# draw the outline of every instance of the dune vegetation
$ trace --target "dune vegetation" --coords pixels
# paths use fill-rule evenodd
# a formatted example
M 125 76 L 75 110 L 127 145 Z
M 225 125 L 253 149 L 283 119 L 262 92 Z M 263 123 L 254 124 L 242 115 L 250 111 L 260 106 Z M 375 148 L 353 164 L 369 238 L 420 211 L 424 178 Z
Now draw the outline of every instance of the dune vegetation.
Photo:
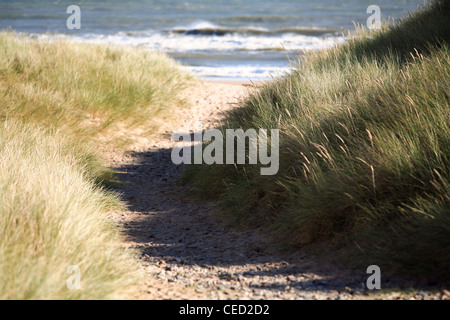
M 18 118 L 47 127 L 58 128 L 68 134 L 90 139 L 103 133 L 108 133 L 115 144 L 127 138 L 112 134 L 126 124 L 128 128 L 139 125 L 146 128 L 148 132 L 154 131 L 157 125 L 155 118 L 166 115 L 171 106 L 184 104 L 179 93 L 192 77 L 180 71 L 177 64 L 165 55 L 138 48 L 75 43 L 69 40 L 42 39 L 38 41 L 9 32 L 1 32 L 0 37 L 0 100 L 2 104 L 0 117 Z
M 224 209 L 241 224 L 260 225 L 271 231 L 275 241 L 292 250 L 301 247 L 326 249 L 328 257 L 339 256 L 341 261 L 365 268 L 369 265 L 379 265 L 383 273 L 446 282 L 450 280 L 450 144 L 450 1 L 436 1 L 379 30 L 358 30 L 348 41 L 331 49 L 305 54 L 289 75 L 269 82 L 254 91 L 242 107 L 231 113 L 222 129 L 249 128 L 280 129 L 280 170 L 275 176 L 260 176 L 260 165 L 190 165 L 184 173 L 183 182 L 191 184 L 193 191 L 208 198 L 215 197 L 221 200 Z
M 126 298 L 138 279 L 137 266 L 132 258 L 133 252 L 126 251 L 121 244 L 121 236 L 109 215 L 113 211 L 124 210 L 124 205 L 116 194 L 105 186 L 114 181 L 114 174 L 103 165 L 98 149 L 104 145 L 119 146 L 125 138 L 115 133 L 117 128 L 131 128 L 139 126 L 150 132 L 157 126 L 155 120 L 172 108 L 182 105 L 179 93 L 192 77 L 179 71 L 175 62 L 163 55 L 136 49 L 83 44 L 62 40 L 35 40 L 9 32 L 1 32 L 0 37 L 0 281 L 0 299 L 97 299 Z M 75 275 L 72 265 L 79 269 L 80 289 L 69 286 Z

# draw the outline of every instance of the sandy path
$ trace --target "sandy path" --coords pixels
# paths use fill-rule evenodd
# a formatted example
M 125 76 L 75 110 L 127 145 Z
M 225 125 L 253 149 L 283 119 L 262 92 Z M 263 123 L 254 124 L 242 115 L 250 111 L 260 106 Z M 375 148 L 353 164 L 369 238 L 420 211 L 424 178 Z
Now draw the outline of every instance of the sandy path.
M 216 126 L 224 116 L 224 112 L 238 106 L 248 87 L 241 84 L 205 83 L 189 90 L 187 97 L 193 105 L 192 109 L 179 111 L 177 128 L 165 127 L 166 133 L 155 139 L 141 142 L 131 153 L 113 155 L 111 161 L 121 180 L 126 183 L 123 192 L 124 200 L 129 204 L 129 210 L 115 217 L 125 231 L 127 240 L 126 245 L 140 250 L 139 264 L 145 275 L 136 294 L 137 299 L 348 299 L 364 297 L 367 293 L 363 286 L 367 277 L 364 270 L 358 273 L 347 273 L 329 265 L 318 266 L 299 254 L 288 257 L 272 251 L 258 230 L 244 230 L 226 227 L 226 222 L 221 219 L 214 202 L 202 202 L 182 196 L 186 188 L 175 184 L 183 167 L 172 164 L 170 156 L 171 150 L 176 144 L 170 140 L 170 133 L 177 131 L 190 132 L 201 119 L 204 130 Z M 390 298 L 395 298 L 401 294 L 391 294 Z

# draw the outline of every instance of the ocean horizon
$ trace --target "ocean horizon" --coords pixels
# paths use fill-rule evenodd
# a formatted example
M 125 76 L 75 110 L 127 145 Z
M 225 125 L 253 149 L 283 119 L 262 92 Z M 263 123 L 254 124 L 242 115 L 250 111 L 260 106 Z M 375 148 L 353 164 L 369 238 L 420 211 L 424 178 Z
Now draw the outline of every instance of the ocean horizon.
M 10 1 L 0 0 L 0 29 L 8 29 L 40 38 L 68 37 L 76 41 L 95 43 L 107 43 L 147 48 L 153 51 L 164 52 L 182 64 L 184 68 L 207 80 L 264 80 L 288 72 L 291 64 L 297 61 L 299 55 L 306 51 L 327 48 L 345 40 L 344 34 L 355 29 L 355 24 L 365 25 L 371 14 L 366 12 L 369 5 L 376 5 L 381 9 L 381 20 L 397 19 L 405 16 L 407 12 L 416 10 L 424 2 L 417 0 L 394 0 L 364 1 L 352 0 L 340 1 L 328 0 L 306 1 L 236 0 L 232 1 L 218 0 L 182 1 L 178 0 L 160 1 L 144 0 L 122 1 L 53 1 L 49 0 L 33 1 Z M 69 15 L 66 10 L 69 5 L 79 5 L 81 12 L 81 30 L 69 30 L 66 25 Z

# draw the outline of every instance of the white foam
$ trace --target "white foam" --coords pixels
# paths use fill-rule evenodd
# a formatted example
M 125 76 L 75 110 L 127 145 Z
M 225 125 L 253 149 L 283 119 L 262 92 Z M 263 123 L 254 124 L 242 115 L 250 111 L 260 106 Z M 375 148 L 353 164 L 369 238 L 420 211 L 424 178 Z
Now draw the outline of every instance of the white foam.
M 289 72 L 290 69 L 286 67 L 284 68 L 269 67 L 249 66 L 245 66 L 239 65 L 237 66 L 206 67 L 202 66 L 183 66 L 182 68 L 197 75 L 202 79 L 217 78 L 241 79 L 242 80 L 252 80 L 256 81 L 261 80 L 265 80 L 269 79 L 273 77 L 277 77 L 282 76 Z
M 200 36 L 192 35 L 152 33 L 153 32 L 144 32 L 140 34 L 132 34 L 125 32 L 120 32 L 113 35 L 91 34 L 75 37 L 76 40 L 90 42 L 103 42 L 127 45 L 130 46 L 145 46 L 154 51 L 173 52 L 217 51 L 219 52 L 234 51 L 247 51 L 251 52 L 268 51 L 304 51 L 327 48 L 343 41 L 343 37 L 319 37 L 295 34 L 285 34 L 278 36 L 247 36 L 240 34 L 229 34 L 222 36 Z
M 174 30 L 178 30 L 197 29 L 217 28 L 221 27 L 208 21 L 204 21 L 200 20 L 201 21 L 197 21 L 187 26 L 178 26 L 174 28 Z

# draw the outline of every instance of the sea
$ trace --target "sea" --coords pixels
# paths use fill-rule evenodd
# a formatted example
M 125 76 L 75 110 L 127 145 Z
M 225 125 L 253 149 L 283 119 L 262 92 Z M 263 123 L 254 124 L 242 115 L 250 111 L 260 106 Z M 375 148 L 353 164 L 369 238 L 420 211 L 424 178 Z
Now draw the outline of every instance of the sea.
M 320 50 L 340 43 L 359 25 L 366 26 L 367 20 L 376 12 L 367 9 L 371 6 L 378 6 L 381 20 L 393 21 L 424 5 L 422 0 L 316 0 L 312 1 L 294 0 L 275 1 L 271 0 L 163 0 L 99 1 L 87 0 L 83 1 L 33 0 L 0 0 L 0 29 L 7 29 L 41 39 L 67 37 L 77 41 L 93 43 L 108 43 L 136 47 L 143 47 L 153 51 L 164 52 L 179 62 L 186 69 L 205 80 L 253 81 L 264 80 L 286 74 L 297 61 L 299 56 L 310 50 Z M 80 29 L 68 29 L 67 22 L 73 12 L 66 9 L 74 4 L 80 8 Z

